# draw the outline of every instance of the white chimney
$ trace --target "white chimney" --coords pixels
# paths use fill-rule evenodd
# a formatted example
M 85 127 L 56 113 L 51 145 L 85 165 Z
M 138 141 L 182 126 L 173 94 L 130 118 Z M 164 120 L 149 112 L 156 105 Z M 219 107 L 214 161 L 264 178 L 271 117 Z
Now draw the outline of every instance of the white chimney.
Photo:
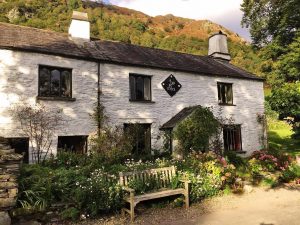
M 210 37 L 209 38 L 209 46 L 208 55 L 213 57 L 214 58 L 229 61 L 231 60 L 231 57 L 228 51 L 227 40 L 227 35 L 222 33 L 220 30 L 219 33 L 215 34 Z
M 88 20 L 88 16 L 87 13 L 80 12 L 76 11 L 73 11 L 72 19 L 71 24 L 69 28 L 69 34 L 72 39 L 81 39 L 89 41 L 90 39 L 90 24 Z

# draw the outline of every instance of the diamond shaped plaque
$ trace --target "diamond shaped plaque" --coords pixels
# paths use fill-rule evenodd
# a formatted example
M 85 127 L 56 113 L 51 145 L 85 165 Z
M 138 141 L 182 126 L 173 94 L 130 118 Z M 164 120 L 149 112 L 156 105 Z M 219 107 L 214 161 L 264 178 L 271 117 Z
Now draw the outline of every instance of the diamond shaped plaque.
M 166 80 L 162 82 L 162 86 L 171 97 L 172 97 L 179 91 L 182 86 L 176 79 L 172 74 L 166 79 Z

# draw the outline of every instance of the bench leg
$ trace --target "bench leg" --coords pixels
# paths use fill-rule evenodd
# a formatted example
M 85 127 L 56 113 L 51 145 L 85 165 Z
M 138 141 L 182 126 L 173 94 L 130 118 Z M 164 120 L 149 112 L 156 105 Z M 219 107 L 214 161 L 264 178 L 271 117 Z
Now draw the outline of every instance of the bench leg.
M 185 195 L 184 193 L 185 201 L 185 205 L 186 209 L 189 208 L 189 183 L 187 182 L 185 182 Z
M 185 206 L 187 210 L 189 207 L 189 195 L 187 194 L 184 195 L 185 201 Z
M 130 210 L 131 222 L 133 222 L 135 217 L 135 215 L 134 210 L 135 206 L 134 202 L 131 202 L 130 205 Z

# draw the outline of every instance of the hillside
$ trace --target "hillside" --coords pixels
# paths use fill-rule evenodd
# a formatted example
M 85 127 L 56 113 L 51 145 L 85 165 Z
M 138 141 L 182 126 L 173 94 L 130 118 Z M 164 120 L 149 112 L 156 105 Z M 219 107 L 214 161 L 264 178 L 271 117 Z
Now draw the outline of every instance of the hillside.
M 208 37 L 212 34 L 221 30 L 228 35 L 230 53 L 233 59 L 231 62 L 253 73 L 260 74 L 259 64 L 260 60 L 249 44 L 235 33 L 219 25 L 207 20 L 193 20 L 169 15 L 152 17 L 138 11 L 111 5 L 105 5 L 93 2 L 83 2 L 78 0 L 0 0 L 0 21 L 5 22 L 61 32 L 67 32 L 73 10 L 84 11 L 88 13 L 91 24 L 92 37 L 103 39 L 120 41 L 137 45 L 202 55 L 207 55 Z

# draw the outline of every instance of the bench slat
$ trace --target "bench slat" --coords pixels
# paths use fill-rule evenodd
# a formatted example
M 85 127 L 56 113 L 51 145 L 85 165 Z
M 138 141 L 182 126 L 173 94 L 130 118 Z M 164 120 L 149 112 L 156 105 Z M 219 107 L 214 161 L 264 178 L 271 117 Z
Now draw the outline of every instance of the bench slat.
M 134 202 L 137 203 L 143 201 L 159 198 L 175 195 L 182 194 L 184 194 L 185 190 L 186 189 L 180 188 L 178 189 L 173 189 L 175 190 L 170 189 L 156 192 L 144 194 L 142 195 L 134 196 Z M 128 202 L 130 202 L 130 198 L 128 197 L 124 199 Z

